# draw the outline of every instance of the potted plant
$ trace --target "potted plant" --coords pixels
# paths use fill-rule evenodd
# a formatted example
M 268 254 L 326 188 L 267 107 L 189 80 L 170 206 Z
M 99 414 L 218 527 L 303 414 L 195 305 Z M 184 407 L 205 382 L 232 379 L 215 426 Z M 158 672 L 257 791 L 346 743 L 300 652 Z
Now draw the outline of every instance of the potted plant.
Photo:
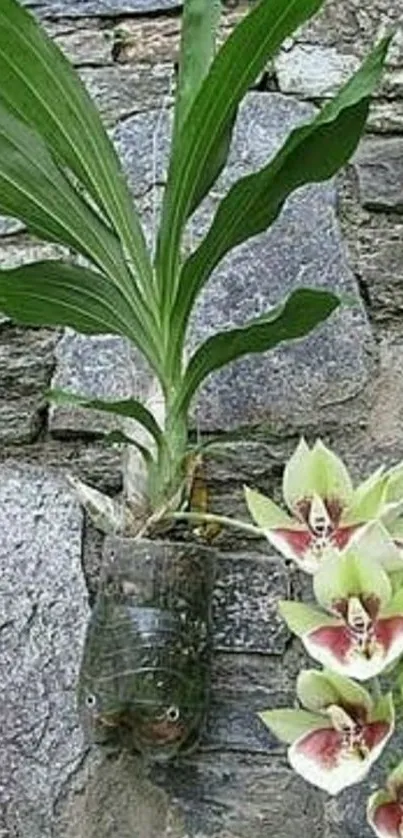
M 313 120 L 292 132 L 276 155 L 261 170 L 240 179 L 224 197 L 202 242 L 189 255 L 183 245 L 187 222 L 207 194 L 226 164 L 239 103 L 285 39 L 321 8 L 324 0 L 261 0 L 244 17 L 218 52 L 215 44 L 222 3 L 209 0 L 185 0 L 170 158 L 154 255 L 148 251 L 141 224 L 115 152 L 93 103 L 71 65 L 18 0 L 2 0 L 0 15 L 0 123 L 0 212 L 20 219 L 35 236 L 69 247 L 69 257 L 0 270 L 0 309 L 17 321 L 34 326 L 67 326 L 87 334 L 118 334 L 132 342 L 147 360 L 155 383 L 147 400 L 102 401 L 64 392 L 51 392 L 48 398 L 114 414 L 117 424 L 113 439 L 127 444 L 129 452 L 125 501 L 119 505 L 75 480 L 78 495 L 101 528 L 124 538 L 109 549 L 123 553 L 105 572 L 104 583 L 89 630 L 80 696 L 93 727 L 129 733 L 132 743 L 151 754 L 172 753 L 196 735 L 207 702 L 210 560 L 197 565 L 196 547 L 176 561 L 174 545 L 167 550 L 165 542 L 148 542 L 147 556 L 140 536 L 152 535 L 185 510 L 197 459 L 188 442 L 189 404 L 208 374 L 246 354 L 266 351 L 285 341 L 304 337 L 341 303 L 334 293 L 308 289 L 297 289 L 264 315 L 228 331 L 215 333 L 186 358 L 186 336 L 194 305 L 215 267 L 231 249 L 268 228 L 277 218 L 288 196 L 304 183 L 324 181 L 335 174 L 355 150 L 366 121 L 371 95 L 380 78 L 389 40 L 383 39 L 337 96 L 326 104 Z M 98 698 L 88 657 L 99 661 L 111 636 L 112 669 L 101 673 L 110 686 Z M 174 659 L 175 685 L 153 650 L 159 645 L 163 659 L 176 643 L 190 649 L 194 667 L 189 677 L 186 654 Z M 181 678 L 189 721 L 184 722 L 179 699 L 173 703 L 165 693 L 174 693 Z M 203 687 L 194 695 L 184 686 L 198 678 Z M 137 422 L 135 433 L 118 423 L 123 419 Z M 205 589 L 203 614 L 197 613 L 196 602 Z M 93 687 L 84 689 L 87 675 Z M 124 661 L 130 676 L 123 678 Z

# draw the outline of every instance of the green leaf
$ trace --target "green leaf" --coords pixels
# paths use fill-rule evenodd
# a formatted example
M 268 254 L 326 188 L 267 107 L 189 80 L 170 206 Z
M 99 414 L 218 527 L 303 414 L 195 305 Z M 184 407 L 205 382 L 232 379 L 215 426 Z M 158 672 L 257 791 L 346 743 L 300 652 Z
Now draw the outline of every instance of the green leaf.
M 109 413 L 136 420 L 147 430 L 154 439 L 159 447 L 162 441 L 162 434 L 161 429 L 154 418 L 151 412 L 140 402 L 132 397 L 124 400 L 110 401 L 94 398 L 89 398 L 62 390 L 54 389 L 49 391 L 45 394 L 48 400 L 60 405 L 69 404 L 88 409 Z
M 181 131 L 190 109 L 212 62 L 215 53 L 216 35 L 222 8 L 221 0 L 185 0 L 183 8 L 181 31 L 181 40 L 178 83 L 175 102 L 175 114 L 174 145 L 177 133 Z
M 283 342 L 292 340 L 306 336 L 317 325 L 329 316 L 339 305 L 338 297 L 330 292 L 300 289 L 287 296 L 286 300 L 273 308 L 270 312 L 237 328 L 215 334 L 200 346 L 191 358 L 185 373 L 182 391 L 179 400 L 179 411 L 187 410 L 192 397 L 203 380 L 213 371 L 247 354 L 264 352 Z
M 245 498 L 248 509 L 255 523 L 264 530 L 268 530 L 279 527 L 289 529 L 295 527 L 296 522 L 269 498 L 260 493 L 245 486 L 244 489 Z
M 153 367 L 157 369 L 158 365 L 151 341 L 145 333 L 136 309 L 131 300 L 126 299 L 124 292 L 102 274 L 83 267 L 56 261 L 49 260 L 7 270 L 0 270 L 0 310 L 18 322 L 33 326 L 68 326 L 82 333 L 95 334 L 116 334 L 125 336 L 134 342 L 144 353 Z
M 263 723 L 267 726 L 278 739 L 292 745 L 296 740 L 316 729 L 322 729 L 327 726 L 329 726 L 324 718 L 304 710 L 287 709 L 282 709 L 265 711 L 258 714 Z
M 130 445 L 134 446 L 141 454 L 148 467 L 155 462 L 149 450 L 134 439 L 130 437 L 122 431 L 118 429 L 116 429 L 108 433 L 102 435 L 102 442 L 106 445 L 113 445 L 117 444 Z
M 296 189 L 304 184 L 328 180 L 347 162 L 357 145 L 367 118 L 371 95 L 380 78 L 390 39 L 383 40 L 370 55 L 360 69 L 334 99 L 327 104 L 312 122 L 293 131 L 279 152 L 269 164 L 259 171 L 239 180 L 230 190 L 219 206 L 211 227 L 198 249 L 189 257 L 181 272 L 178 292 L 173 315 L 179 325 L 178 341 L 182 340 L 190 312 L 201 289 L 217 265 L 228 251 L 268 228 L 278 216 L 288 196 Z
M 0 103 L 0 211 L 7 215 L 19 218 L 26 223 L 29 229 L 40 237 L 70 246 L 91 260 L 106 272 L 112 271 L 114 260 L 118 259 L 115 274 L 121 258 L 119 243 L 110 229 L 77 193 L 56 164 L 39 134 L 9 112 Z
M 329 616 L 325 613 L 304 603 L 284 600 L 279 602 L 279 610 L 283 618 L 292 632 L 301 637 L 317 628 L 325 626 L 336 626 L 340 624 L 338 619 Z
M 142 278 L 145 291 L 152 281 L 152 270 L 139 220 L 134 212 L 132 200 L 116 154 L 93 103 L 78 75 L 63 54 L 31 14 L 15 0 L 1 0 L 0 17 L 0 101 L 18 117 L 37 129 L 59 162 L 71 169 L 98 203 L 122 239 L 135 269 Z
M 228 134 L 238 106 L 248 89 L 286 38 L 321 7 L 323 0 L 262 0 L 237 26 L 218 53 L 192 106 L 181 133 L 181 139 L 171 160 L 164 198 L 160 231 L 157 249 L 157 266 L 160 287 L 166 289 L 167 300 L 174 299 L 171 293 L 175 288 L 180 242 L 186 221 L 196 202 L 195 198 L 203 193 L 201 185 L 205 180 L 207 171 L 219 171 L 216 163 L 227 143 Z

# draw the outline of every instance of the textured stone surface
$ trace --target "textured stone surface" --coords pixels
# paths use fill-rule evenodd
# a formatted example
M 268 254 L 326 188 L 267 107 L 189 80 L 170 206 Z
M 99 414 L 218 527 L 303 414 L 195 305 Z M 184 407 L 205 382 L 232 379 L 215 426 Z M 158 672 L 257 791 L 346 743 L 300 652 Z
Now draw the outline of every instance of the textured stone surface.
M 359 252 L 359 272 L 368 292 L 372 317 L 379 323 L 389 323 L 398 326 L 403 310 L 403 224 L 376 217 L 358 231 L 357 240 L 357 245 Z
M 106 124 L 112 124 L 132 114 L 160 107 L 165 107 L 171 102 L 172 70 L 169 66 L 160 64 L 146 65 L 142 64 L 135 67 L 108 67 L 82 68 L 80 72 L 81 77 L 98 107 Z
M 297 44 L 289 50 L 282 50 L 274 61 L 274 65 L 280 89 L 283 93 L 299 95 L 303 97 L 327 97 L 333 95 L 358 67 L 359 61 L 355 55 L 341 53 L 334 47 L 324 47 L 307 44 Z
M 37 436 L 42 424 L 42 416 L 45 406 L 43 393 L 49 384 L 54 364 L 54 352 L 57 339 L 57 334 L 48 330 L 23 329 L 12 326 L 5 322 L 0 327 L 0 440 L 3 444 L 31 442 Z
M 99 336 L 89 337 L 76 334 L 69 330 L 58 344 L 56 359 L 56 371 L 52 381 L 52 387 L 66 389 L 88 397 L 113 398 L 124 398 L 141 391 L 141 384 L 144 366 L 137 356 L 135 360 L 131 349 L 125 340 L 114 336 Z M 91 434 L 117 428 L 118 420 L 108 415 L 84 410 L 80 408 L 54 405 L 50 410 L 49 426 L 52 433 L 59 435 L 74 433 Z
M 174 795 L 182 811 L 187 833 L 192 838 L 267 838 L 272 835 L 278 838 L 297 838 L 306 831 L 310 838 L 323 838 L 322 798 L 280 763 L 255 757 L 239 756 L 236 761 L 224 754 L 217 754 L 209 757 L 188 760 L 159 772 L 161 781 Z
M 81 758 L 81 736 L 78 730 L 74 705 L 74 689 L 79 651 L 87 615 L 86 594 L 80 567 L 81 539 L 81 513 L 63 483 L 41 470 L 9 465 L 1 468 L 0 493 L 1 634 L 0 639 L 0 724 L 2 735 L 0 762 L 0 804 L 9 833 L 20 838 L 47 838 L 52 836 L 53 807 L 66 782 L 77 767 Z
M 371 108 L 368 123 L 368 128 L 371 132 L 385 134 L 403 134 L 403 101 L 392 99 L 389 101 L 373 101 Z
M 25 0 L 24 4 L 41 16 L 48 17 L 68 17 L 72 18 L 90 16 L 107 16 L 123 14 L 131 12 L 144 14 L 171 11 L 175 9 L 179 9 L 181 4 L 176 0 Z
M 372 139 L 364 140 L 355 158 L 359 181 L 360 197 L 364 206 L 374 209 L 403 212 L 403 139 L 398 138 Z
M 54 838 L 185 838 L 181 815 L 164 790 L 150 781 L 142 763 L 135 757 L 127 754 L 115 755 L 106 758 L 100 753 L 93 752 L 90 759 L 73 781 L 69 790 L 67 789 L 57 808 L 57 827 Z
M 250 553 L 242 554 L 220 556 L 217 565 L 217 574 L 213 606 L 214 641 L 216 649 L 226 649 L 280 654 L 284 652 L 289 633 L 277 611 L 277 601 L 288 596 L 288 581 L 284 566 L 281 560 Z

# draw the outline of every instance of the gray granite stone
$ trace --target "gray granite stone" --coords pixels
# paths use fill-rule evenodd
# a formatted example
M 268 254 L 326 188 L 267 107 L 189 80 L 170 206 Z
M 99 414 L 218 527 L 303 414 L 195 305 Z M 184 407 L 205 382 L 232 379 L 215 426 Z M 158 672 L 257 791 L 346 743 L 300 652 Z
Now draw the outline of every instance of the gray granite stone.
M 53 807 L 66 782 L 78 767 L 81 757 L 81 735 L 78 729 L 74 703 L 74 693 L 78 659 L 87 614 L 86 593 L 80 566 L 82 515 L 63 482 L 41 470 L 15 464 L 1 467 L 0 494 L 1 633 L 0 638 L 0 723 L 2 734 L 0 761 L 0 807 L 10 834 L 19 838 L 47 838 L 53 835 Z
M 65 389 L 85 396 L 112 399 L 124 398 L 141 391 L 141 382 L 143 378 L 145 366 L 125 340 L 115 336 L 96 336 L 92 337 L 77 335 L 69 329 L 58 344 L 56 358 L 56 368 L 51 387 Z M 72 406 L 64 406 L 53 405 L 50 410 L 49 425 L 51 433 L 61 436 L 73 433 L 88 434 L 100 433 L 117 427 L 119 423 L 117 419 L 109 415 L 86 410 Z
M 113 15 L 118 15 L 130 13 L 152 14 L 170 11 L 180 8 L 179 0 L 24 0 L 24 4 L 42 17 L 56 17 L 77 18 L 89 16 L 109 17 Z
M 278 599 L 286 598 L 289 593 L 288 577 L 283 563 L 280 559 L 254 554 L 250 550 L 249 554 L 220 555 L 217 562 L 217 574 L 213 602 L 213 623 L 215 648 L 235 651 L 268 653 L 282 655 L 289 637 L 289 632 L 277 610 Z
M 359 228 L 356 234 L 356 243 L 359 255 L 358 262 L 358 267 L 362 281 L 367 289 L 371 314 L 377 324 L 399 326 L 403 310 L 403 223 L 398 223 L 387 216 L 380 218 L 378 213 L 372 217 L 367 223 Z
M 84 67 L 80 69 L 80 75 L 101 113 L 106 124 L 110 126 L 132 114 L 164 106 L 173 100 L 170 93 L 171 83 L 171 68 L 167 65 L 155 64 L 151 65 L 139 64 L 135 66 L 126 66 Z
M 397 138 L 368 138 L 363 141 L 355 157 L 355 163 L 358 174 L 361 201 L 364 206 L 372 209 L 403 212 L 403 139 Z
M 272 835 L 278 838 L 298 838 L 305 833 L 312 838 L 323 838 L 323 813 L 322 798 L 280 762 L 262 757 L 240 755 L 236 761 L 229 754 L 216 754 L 187 760 L 154 773 L 173 795 L 183 813 L 187 838 L 267 838 Z
M 304 98 L 317 98 L 333 96 L 359 66 L 359 60 L 356 55 L 339 52 L 336 47 L 305 44 L 296 44 L 288 50 L 283 49 L 275 59 L 274 66 L 281 92 L 300 96 Z
M 54 353 L 58 334 L 49 330 L 22 329 L 5 322 L 0 327 L 0 440 L 2 444 L 31 442 L 35 439 L 42 425 L 45 405 L 43 393 L 49 384 L 54 364 Z
M 370 132 L 382 134 L 403 134 L 403 104 L 402 100 L 390 99 L 392 100 L 374 101 L 371 106 L 367 127 Z

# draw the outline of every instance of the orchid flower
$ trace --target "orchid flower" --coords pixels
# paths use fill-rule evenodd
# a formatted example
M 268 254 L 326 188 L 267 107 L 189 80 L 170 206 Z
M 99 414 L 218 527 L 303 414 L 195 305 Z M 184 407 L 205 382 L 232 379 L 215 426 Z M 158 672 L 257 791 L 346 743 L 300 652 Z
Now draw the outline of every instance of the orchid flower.
M 377 676 L 403 653 L 403 587 L 393 593 L 391 582 L 383 566 L 371 557 L 366 536 L 354 540 L 346 550 L 323 565 L 314 578 L 314 594 L 321 609 L 297 602 L 285 601 L 280 603 L 280 612 L 291 630 L 300 637 L 307 651 L 314 659 L 338 673 L 363 681 Z M 386 557 L 389 542 L 391 559 L 395 557 L 396 547 L 389 538 L 383 548 Z M 381 525 L 370 525 L 374 535 L 378 526 L 382 534 Z M 380 538 L 374 541 L 380 544 Z
M 303 438 L 285 468 L 283 482 L 283 495 L 292 517 L 270 499 L 259 493 L 246 487 L 245 491 L 247 504 L 252 517 L 275 548 L 287 558 L 292 559 L 307 573 L 316 573 L 324 560 L 347 546 L 354 534 L 368 522 L 379 517 L 387 508 L 386 495 L 389 476 L 382 466 L 354 490 L 349 474 L 343 462 L 318 439 L 311 450 Z
M 385 695 L 375 702 L 364 688 L 349 679 L 329 671 L 306 670 L 301 673 L 297 682 L 297 694 L 301 703 L 306 709 L 284 709 L 270 710 L 260 714 L 262 721 L 278 738 L 289 743 L 288 758 L 293 769 L 310 783 L 334 795 L 346 787 L 362 781 L 381 753 L 394 730 L 394 708 L 391 694 Z
M 401 762 L 388 778 L 385 790 L 380 790 L 374 793 L 370 798 L 368 802 L 367 813 L 368 822 L 374 831 L 378 838 L 402 838 L 403 834 L 403 762 Z

